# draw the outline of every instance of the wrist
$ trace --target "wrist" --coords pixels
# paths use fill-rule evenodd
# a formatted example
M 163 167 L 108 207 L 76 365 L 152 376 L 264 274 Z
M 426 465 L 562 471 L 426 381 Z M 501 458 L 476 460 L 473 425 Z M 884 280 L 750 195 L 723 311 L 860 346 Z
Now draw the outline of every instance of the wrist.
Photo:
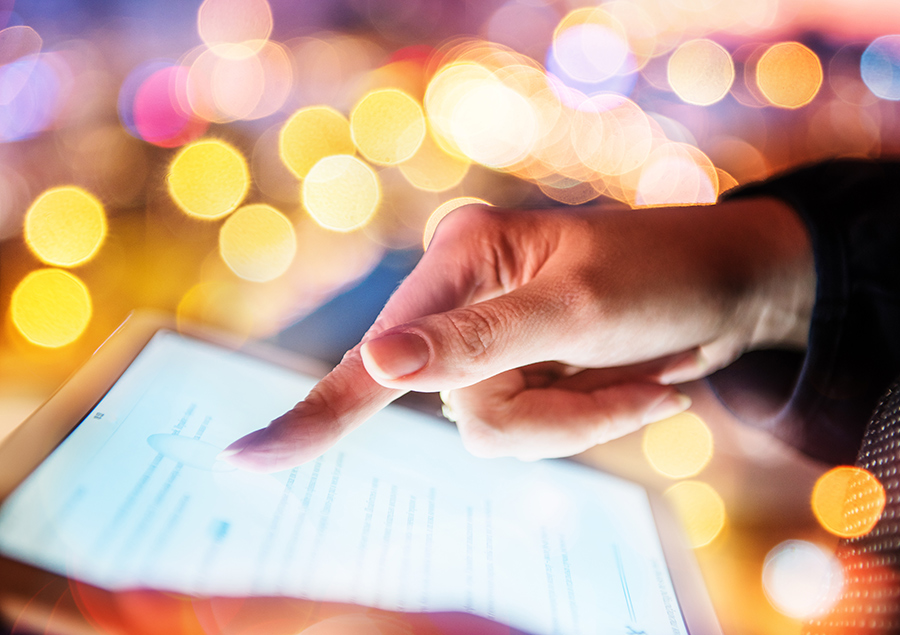
M 732 201 L 725 204 L 736 207 L 735 213 L 749 215 L 759 230 L 751 235 L 756 245 L 752 247 L 754 284 L 746 309 L 749 317 L 746 349 L 774 347 L 806 348 L 810 322 L 815 298 L 816 276 L 811 244 L 807 228 L 795 210 L 779 199 L 766 197 Z

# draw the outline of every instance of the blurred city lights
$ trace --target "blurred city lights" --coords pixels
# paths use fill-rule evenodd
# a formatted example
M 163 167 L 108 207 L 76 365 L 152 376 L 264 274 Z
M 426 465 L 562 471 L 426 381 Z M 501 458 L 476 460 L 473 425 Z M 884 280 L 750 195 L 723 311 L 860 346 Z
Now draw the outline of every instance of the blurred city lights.
M 275 279 L 286 271 L 293 261 L 296 251 L 296 239 L 293 227 L 289 219 L 280 212 L 270 206 L 262 204 L 254 204 L 240 208 L 223 223 L 219 236 L 219 251 L 224 261 L 235 274 L 244 279 L 256 282 L 263 282 Z
M 483 165 L 496 168 L 508 167 L 524 159 L 537 140 L 538 127 L 536 114 L 530 104 L 522 95 L 499 81 L 488 80 L 471 87 L 455 107 L 451 121 L 451 135 L 457 147 L 469 158 Z
M 541 59 L 552 41 L 553 33 L 559 18 L 554 7 L 543 3 L 524 3 L 517 0 L 508 0 L 493 13 L 486 25 L 487 36 L 489 40 L 512 48 L 536 59 Z
M 678 47 L 669 59 L 667 69 L 669 83 L 676 94 L 685 102 L 698 105 L 707 106 L 720 101 L 728 92 L 734 80 L 735 74 L 734 65 L 728 52 L 720 45 L 710 40 L 700 39 L 686 42 Z
M 431 133 L 427 131 L 419 148 L 410 159 L 400 164 L 399 169 L 403 175 L 412 186 L 421 190 L 433 192 L 442 192 L 459 185 L 468 172 L 471 164 L 468 160 L 448 153 L 435 141 Z
M 807 47 L 797 42 L 784 42 L 773 45 L 765 51 L 756 66 L 756 78 L 759 89 L 772 105 L 784 108 L 793 109 L 806 105 L 816 96 L 822 84 L 823 78 L 823 71 L 821 63 L 817 55 Z
M 425 117 L 421 107 L 408 93 L 395 89 L 381 89 L 367 93 L 356 105 L 350 115 L 350 128 L 353 141 L 357 149 L 368 160 L 379 165 L 395 165 L 408 160 L 415 154 L 421 145 L 426 133 Z
M 29 274 L 20 282 L 12 293 L 10 311 L 13 324 L 26 339 L 39 346 L 50 348 L 62 347 L 75 341 L 86 329 L 92 314 L 92 304 L 88 289 L 80 279 L 68 272 L 58 269 L 40 269 Z
M 195 116 L 193 112 L 182 107 L 178 95 L 186 95 L 189 69 L 158 60 L 140 66 L 132 71 L 123 83 L 119 95 L 118 106 L 120 119 L 133 136 L 162 147 L 177 147 L 197 139 L 205 133 L 209 123 Z
M 22 25 L 8 27 L 0 30 L 0 66 L 11 63 L 21 58 L 36 56 L 41 50 L 43 41 L 39 34 L 31 27 Z M 4 97 L 0 97 L 1 104 Z
M 271 42 L 264 42 L 257 47 L 250 47 L 246 44 L 221 44 L 208 49 L 199 47 L 190 53 L 182 63 L 189 64 L 186 88 L 178 93 L 184 107 L 188 108 L 197 116 L 210 122 L 225 123 L 240 120 L 254 120 L 271 115 L 283 106 L 290 92 L 293 80 L 292 68 L 289 53 L 283 45 Z
M 210 122 L 223 123 L 249 118 L 259 103 L 265 87 L 264 71 L 259 57 L 245 44 L 223 44 L 213 48 L 202 50 L 190 64 L 188 75 L 186 99 L 190 109 L 200 117 Z M 233 52 L 225 55 L 225 49 Z
M 62 103 L 62 79 L 46 54 L 25 56 L 0 67 L 0 143 L 28 139 L 49 128 L 54 122 Z
M 457 208 L 471 204 L 490 205 L 487 201 L 473 197 L 458 197 L 449 200 L 443 203 L 437 208 L 432 213 L 427 220 L 423 236 L 423 250 L 427 250 L 436 229 L 441 220 Z
M 641 170 L 634 202 L 638 205 L 645 206 L 688 204 L 710 204 L 716 201 L 719 193 L 718 176 L 712 163 L 702 152 L 687 144 L 670 142 L 660 146 L 651 153 Z
M 675 511 L 686 533 L 689 544 L 695 549 L 709 544 L 716 538 L 725 526 L 726 516 L 724 502 L 717 492 L 709 484 L 699 481 L 681 481 L 668 488 L 664 493 L 665 498 Z
M 650 424 L 644 428 L 642 447 L 646 459 L 656 471 L 671 478 L 685 478 L 693 476 L 701 472 L 711 459 L 713 454 L 713 437 L 707 425 L 698 417 L 691 413 L 682 413 L 671 418 Z
M 101 203 L 92 195 L 80 188 L 68 186 L 47 190 L 34 201 L 26 213 L 24 228 L 24 238 L 31 250 L 41 261 L 55 266 L 72 267 L 90 260 L 101 247 L 107 232 L 106 214 Z
M 880 98 L 895 101 L 900 100 L 900 35 L 887 35 L 875 39 L 866 49 L 862 55 L 860 64 L 861 76 L 869 90 Z
M 828 471 L 817 480 L 812 493 L 811 502 L 814 514 L 824 528 L 835 535 L 847 538 L 863 536 L 872 530 L 880 518 L 886 503 L 886 494 L 883 486 L 876 477 L 865 469 L 849 466 L 839 466 Z
M 637 63 L 629 45 L 628 36 L 623 25 L 603 7 L 586 7 L 572 10 L 559 23 L 554 31 L 553 42 L 547 58 L 547 69 L 568 86 L 589 95 L 602 91 L 614 91 L 626 95 L 631 93 L 636 77 Z
M 225 57 L 248 57 L 256 53 L 268 39 L 273 27 L 273 16 L 267 0 L 204 0 L 198 11 L 198 31 L 201 38 L 210 48 Z M 221 45 L 244 45 L 242 48 Z
M 366 225 L 376 212 L 381 196 L 381 190 L 378 178 L 373 169 L 356 157 L 349 155 L 333 155 L 321 159 L 309 171 L 302 183 L 302 201 L 305 208 L 316 222 L 324 228 L 342 232 L 352 231 Z
M 767 598 L 774 608 L 783 614 L 796 619 L 810 619 L 825 614 L 835 605 L 843 588 L 844 578 L 841 565 L 835 556 L 816 545 L 802 540 L 788 540 L 777 545 L 767 554 L 762 574 L 763 589 Z
M 586 182 L 564 177 L 552 182 L 539 181 L 538 186 L 541 191 L 552 200 L 568 205 L 580 205 L 595 199 L 604 193 L 604 187 L 602 182 Z
M 246 161 L 239 151 L 225 142 L 215 139 L 205 139 L 193 143 L 182 149 L 171 164 L 168 175 L 168 189 L 174 201 L 186 214 L 206 219 L 216 219 L 231 213 L 240 205 L 249 190 L 250 182 L 249 171 Z
M 326 106 L 317 106 L 302 109 L 293 114 L 283 126 L 279 140 L 279 152 L 285 164 L 297 178 L 303 179 L 314 165 L 327 156 L 342 154 L 351 155 L 355 153 L 355 149 L 348 120 L 334 109 Z

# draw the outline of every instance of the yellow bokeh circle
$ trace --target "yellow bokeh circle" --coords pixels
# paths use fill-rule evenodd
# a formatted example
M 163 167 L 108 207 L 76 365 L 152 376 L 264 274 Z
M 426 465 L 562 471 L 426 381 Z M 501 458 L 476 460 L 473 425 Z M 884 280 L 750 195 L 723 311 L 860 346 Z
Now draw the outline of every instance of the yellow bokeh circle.
M 281 276 L 288 268 L 296 255 L 297 243 L 293 226 L 286 216 L 272 207 L 264 204 L 253 204 L 241 208 L 229 217 L 221 227 L 219 237 L 219 249 L 221 257 L 233 272 L 241 278 L 256 282 L 265 282 Z
M 876 477 L 865 469 L 848 466 L 839 466 L 828 471 L 819 478 L 814 487 L 811 499 L 812 508 L 816 517 L 825 529 L 835 535 L 846 538 L 863 536 L 870 532 L 880 518 L 886 503 L 886 494 L 883 486 Z
M 107 231 L 106 217 L 102 204 L 92 195 L 78 187 L 67 186 L 47 190 L 36 199 L 26 213 L 24 227 L 25 241 L 36 256 L 45 263 L 58 266 L 70 267 L 84 263 L 95 255 L 104 241 Z
M 381 190 L 378 178 L 373 169 L 358 158 L 350 155 L 334 155 L 322 159 L 311 168 L 303 182 L 302 189 L 302 201 L 305 208 L 313 219 L 321 226 L 334 231 L 349 232 L 366 225 L 374 215 L 380 202 Z
M 205 219 L 221 218 L 237 209 L 249 190 L 250 178 L 247 162 L 241 153 L 229 144 L 217 139 L 204 139 L 188 145 L 179 152 L 170 166 L 167 182 L 170 194 L 178 206 L 186 213 L 192 216 Z
M 757 85 L 763 95 L 773 105 L 784 108 L 793 109 L 806 105 L 817 95 L 823 80 L 823 71 L 821 63 L 817 55 L 807 47 L 797 42 L 784 42 L 773 45 L 763 53 L 756 66 Z
M 59 269 L 42 269 L 29 273 L 13 291 L 10 307 L 12 322 L 21 334 L 29 341 L 40 346 L 51 348 L 62 347 L 76 340 L 85 330 L 91 318 L 92 306 L 90 295 L 86 286 L 78 277 Z
M 426 132 L 425 118 L 422 108 L 416 100 L 403 91 L 392 88 L 374 90 L 368 93 L 357 103 L 350 115 L 350 126 L 352 138 L 356 147 L 365 158 L 374 163 L 384 165 L 395 165 L 410 159 L 422 145 Z
M 694 414 L 685 412 L 658 422 L 652 423 L 645 428 L 642 443 L 643 452 L 647 460 L 656 471 L 671 478 L 684 478 L 696 475 L 708 464 L 713 454 L 713 438 L 709 429 L 703 421 Z
M 725 526 L 726 516 L 724 503 L 719 494 L 708 484 L 698 481 L 682 481 L 671 486 L 664 493 L 664 497 L 672 507 L 681 521 L 690 545 L 694 548 L 702 547 L 712 542 Z
M 399 165 L 399 169 L 408 182 L 414 187 L 423 191 L 436 192 L 442 192 L 452 188 L 459 184 L 467 174 L 471 164 L 469 160 L 446 152 L 434 139 L 431 134 L 426 134 L 421 145 L 412 158 Z
M 730 55 L 721 45 L 706 39 L 699 39 L 683 43 L 670 57 L 667 66 L 667 75 L 669 83 L 674 92 L 684 101 L 691 104 L 706 106 L 718 102 L 727 94 L 733 83 L 735 76 L 734 64 Z
M 351 134 L 349 121 L 335 109 L 325 106 L 314 106 L 298 110 L 282 127 L 279 138 L 279 151 L 282 161 L 297 178 L 304 179 L 315 164 L 325 157 L 341 154 L 351 155 L 355 153 L 355 148 Z

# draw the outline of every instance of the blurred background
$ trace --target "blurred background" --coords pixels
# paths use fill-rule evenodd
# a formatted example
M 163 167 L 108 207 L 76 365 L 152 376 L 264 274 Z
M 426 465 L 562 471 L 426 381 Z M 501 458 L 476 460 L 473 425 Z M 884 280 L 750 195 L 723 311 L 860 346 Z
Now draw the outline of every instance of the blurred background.
M 878 157 L 896 154 L 900 138 L 900 7 L 892 0 L 613 0 L 599 4 L 574 0 L 205 0 L 0 0 L 0 437 L 17 425 L 137 307 L 157 308 L 335 362 L 359 338 L 399 280 L 415 265 L 439 219 L 464 201 L 527 208 L 601 203 L 632 206 L 713 202 L 725 190 L 809 162 L 832 157 Z M 585 459 L 663 489 L 684 516 L 726 633 L 799 633 L 801 619 L 827 612 L 840 590 L 840 572 L 828 554 L 838 536 L 852 531 L 814 501 L 866 476 L 842 471 L 820 480 L 825 468 L 736 423 L 697 385 L 693 414 L 590 452 Z

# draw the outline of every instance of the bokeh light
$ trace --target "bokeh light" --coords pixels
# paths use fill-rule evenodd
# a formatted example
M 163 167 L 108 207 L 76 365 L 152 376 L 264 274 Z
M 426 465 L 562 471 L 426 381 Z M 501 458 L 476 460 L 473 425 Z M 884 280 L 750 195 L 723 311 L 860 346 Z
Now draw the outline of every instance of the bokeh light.
M 432 213 L 427 220 L 423 235 L 423 251 L 427 249 L 434 235 L 436 229 L 441 220 L 453 211 L 463 206 L 472 204 L 491 205 L 487 201 L 474 197 L 458 197 L 449 200 L 443 203 L 437 208 Z
M 34 58 L 41 50 L 43 41 L 39 34 L 31 27 L 24 25 L 15 25 L 0 30 L 0 66 L 11 63 L 21 58 L 28 57 Z
M 28 139 L 51 127 L 59 113 L 64 98 L 62 80 L 57 70 L 50 62 L 51 58 L 47 54 L 24 56 L 13 62 L 0 67 L 0 142 L 18 141 Z
M 215 49 L 218 54 L 228 57 L 248 57 L 257 52 L 267 40 L 273 28 L 273 16 L 267 0 L 204 0 L 198 11 L 198 31 L 201 38 L 211 49 Z M 244 49 L 226 45 L 243 45 Z
M 706 106 L 720 101 L 728 92 L 734 80 L 735 74 L 734 65 L 730 55 L 721 45 L 706 39 L 699 39 L 683 43 L 669 58 L 667 69 L 668 81 L 674 92 L 684 101 L 692 104 Z
M 716 202 L 719 193 L 718 176 L 712 163 L 699 149 L 686 144 L 672 142 L 661 145 L 650 154 L 640 171 L 634 203 L 641 206 L 708 204 Z
M 12 322 L 21 334 L 32 343 L 46 348 L 58 348 L 74 342 L 86 329 L 92 314 L 92 304 L 88 289 L 80 279 L 68 272 L 58 269 L 40 269 L 29 274 L 19 283 L 12 294 L 10 307 Z
M 649 424 L 644 430 L 642 444 L 643 453 L 650 464 L 657 472 L 672 478 L 684 478 L 696 475 L 709 463 L 713 454 L 713 439 L 712 434 L 704 421 L 692 413 L 682 413 L 668 419 Z
M 376 212 L 381 196 L 379 180 L 373 169 L 356 157 L 349 155 L 335 155 L 323 158 L 310 169 L 302 183 L 302 201 L 305 208 L 316 222 L 324 228 L 342 232 L 348 232 L 362 227 L 368 223 Z
M 541 59 L 551 44 L 555 27 L 559 18 L 554 7 L 541 3 L 524 3 L 517 0 L 509 0 L 497 9 L 486 23 L 487 39 L 512 48 L 536 59 Z
M 625 94 L 630 93 L 633 86 L 633 75 L 638 66 L 631 50 L 625 28 L 617 19 L 602 7 L 586 7 L 573 10 L 560 21 L 556 28 L 546 66 L 567 85 L 588 94 L 604 90 L 611 90 Z M 617 78 L 627 78 L 624 82 Z
M 249 117 L 258 104 L 265 86 L 264 72 L 259 58 L 245 44 L 232 44 L 203 50 L 189 66 L 186 96 L 187 105 L 196 115 L 210 122 L 225 123 Z M 242 51 L 244 55 L 238 54 L 222 55 L 222 49 Z
M 795 109 L 807 104 L 817 95 L 823 80 L 823 69 L 818 56 L 809 48 L 797 42 L 784 42 L 773 45 L 764 52 L 756 65 L 756 80 L 760 91 L 771 104 L 782 108 Z
M 216 219 L 231 213 L 240 205 L 249 190 L 250 182 L 249 171 L 246 161 L 240 152 L 230 145 L 218 139 L 205 139 L 193 143 L 182 149 L 171 164 L 168 175 L 168 189 L 174 201 L 188 215 L 206 219 Z
M 443 192 L 460 184 L 468 172 L 471 164 L 469 160 L 448 153 L 436 142 L 430 133 L 426 132 L 421 145 L 414 155 L 408 160 L 399 165 L 399 169 L 408 182 L 415 188 L 431 192 Z
M 234 273 L 244 279 L 256 282 L 264 282 L 275 279 L 284 273 L 291 264 L 296 253 L 297 243 L 293 227 L 289 219 L 282 213 L 270 206 L 262 204 L 254 204 L 240 208 L 223 223 L 219 236 L 219 250 L 222 258 Z
M 895 101 L 900 100 L 900 35 L 887 35 L 875 39 L 863 52 L 860 62 L 860 68 L 862 79 L 871 92 L 883 99 Z
M 91 259 L 101 247 L 107 232 L 107 221 L 103 205 L 92 195 L 79 187 L 67 186 L 47 190 L 32 203 L 25 215 L 24 234 L 26 242 L 34 254 L 42 261 L 51 265 L 69 267 L 81 264 Z
M 389 88 L 370 91 L 357 103 L 350 115 L 350 128 L 353 141 L 356 147 L 365 158 L 374 163 L 384 165 L 395 165 L 410 159 L 420 147 L 426 134 L 425 118 L 421 106 L 409 95 L 401 90 Z
M 279 140 L 279 152 L 285 164 L 297 178 L 303 179 L 314 165 L 325 157 L 339 154 L 350 155 L 355 154 L 355 148 L 351 134 L 349 121 L 335 109 L 325 106 L 316 106 L 302 109 L 293 114 L 282 128 Z
M 886 503 L 886 494 L 883 486 L 876 477 L 865 469 L 849 466 L 838 466 L 823 474 L 817 481 L 812 492 L 811 503 L 814 514 L 824 528 L 835 535 L 847 538 L 863 536 L 871 531 L 880 518 Z
M 425 97 L 425 108 L 439 144 L 450 153 L 461 155 L 491 168 L 505 168 L 524 160 L 538 140 L 540 119 L 530 101 L 514 87 L 515 77 L 509 77 L 508 82 L 503 81 L 488 68 L 480 64 L 465 62 L 447 65 L 438 71 L 429 84 Z
M 552 182 L 538 181 L 538 186 L 541 191 L 552 200 L 568 205 L 580 205 L 595 199 L 603 193 L 605 189 L 602 182 L 587 182 L 569 178 L 554 179 Z
M 126 79 L 120 91 L 118 106 L 120 118 L 132 135 L 158 146 L 169 148 L 181 146 L 202 136 L 208 128 L 208 123 L 194 115 L 192 111 L 182 107 L 177 95 L 187 93 L 188 69 L 163 61 L 154 61 L 136 68 Z
M 621 175 L 641 168 L 653 148 L 653 133 L 648 117 L 636 103 L 625 97 L 611 92 L 594 96 L 581 104 L 571 126 L 571 144 L 581 164 L 601 175 Z
M 709 544 L 717 537 L 725 526 L 726 514 L 724 503 L 719 494 L 709 484 L 698 481 L 682 481 L 671 486 L 664 493 L 664 497 L 672 507 L 680 520 L 685 531 L 690 545 L 695 549 Z
M 788 540 L 779 544 L 767 554 L 762 574 L 763 589 L 768 600 L 782 614 L 798 619 L 810 619 L 827 613 L 836 603 L 842 590 L 844 578 L 841 565 L 835 556 L 816 545 L 802 540 Z

